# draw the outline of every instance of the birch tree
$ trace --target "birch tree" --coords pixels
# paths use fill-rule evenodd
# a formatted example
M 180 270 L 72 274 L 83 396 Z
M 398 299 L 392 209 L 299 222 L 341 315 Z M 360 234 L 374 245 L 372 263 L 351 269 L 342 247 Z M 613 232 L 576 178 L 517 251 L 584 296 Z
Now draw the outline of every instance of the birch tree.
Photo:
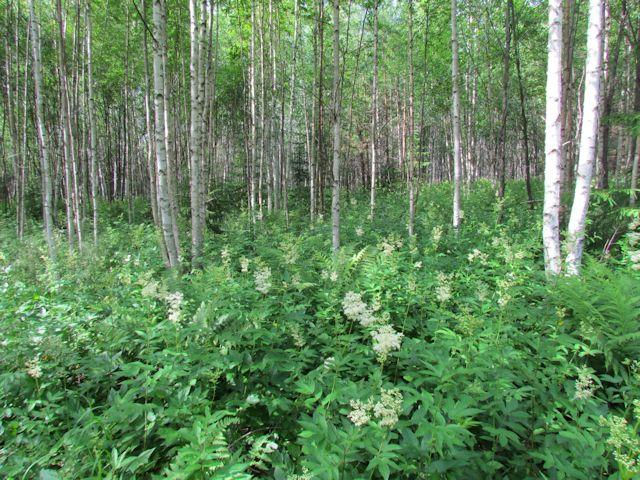
M 454 229 L 458 230 L 461 218 L 460 209 L 461 155 L 460 103 L 458 82 L 459 72 L 457 22 L 457 0 L 451 0 L 451 27 L 452 31 L 451 35 L 452 55 L 452 118 L 454 163 L 453 194 L 453 225 Z
M 195 0 L 190 0 L 189 4 L 190 16 L 190 92 L 191 100 L 190 123 L 190 168 L 191 172 L 190 181 L 192 264 L 194 268 L 200 268 L 203 247 L 205 222 L 202 216 L 203 210 L 201 203 L 204 202 L 202 187 L 203 124 L 204 112 L 204 89 L 205 77 L 204 73 L 205 65 L 204 60 L 206 56 L 205 48 L 206 32 L 206 4 L 204 0 L 200 0 L 201 7 L 199 16 Z
M 334 252 L 338 250 L 340 246 L 340 111 L 341 107 L 340 103 L 340 43 L 339 34 L 340 30 L 339 17 L 339 0 L 333 0 L 333 77 L 332 110 L 333 143 L 332 182 L 332 247 Z
M 86 47 L 86 58 L 87 92 L 89 129 L 89 147 L 87 151 L 89 163 L 90 177 L 90 196 L 92 209 L 93 229 L 93 237 L 94 243 L 97 243 L 98 235 L 98 219 L 97 196 L 97 162 L 96 158 L 97 146 L 97 134 L 95 124 L 95 109 L 93 87 L 92 45 L 92 28 L 90 8 L 90 2 L 86 0 L 85 5 Z
M 34 0 L 29 0 L 29 14 L 30 18 L 29 25 L 33 63 L 31 68 L 34 81 L 36 129 L 40 156 L 43 213 L 44 231 L 50 258 L 55 260 L 55 243 L 53 233 L 52 201 L 53 193 L 49 155 L 49 147 L 48 134 L 45 126 L 44 117 L 42 82 L 42 71 L 40 47 L 40 25 L 35 15 Z
M 588 209 L 592 176 L 597 154 L 597 144 L 600 115 L 601 78 L 602 62 L 603 0 L 589 0 L 589 22 L 587 34 L 587 52 L 582 123 L 575 191 L 568 228 L 566 250 L 567 250 L 566 265 L 567 273 L 571 275 L 577 274 L 581 264 L 584 242 L 585 221 Z
M 550 0 L 548 22 L 549 27 L 548 40 L 548 57 L 546 90 L 545 147 L 544 193 L 543 216 L 543 240 L 545 269 L 549 275 L 558 275 L 561 271 L 560 234 L 560 201 L 562 150 L 562 104 L 561 100 L 562 82 L 562 0 Z
M 410 237 L 414 235 L 415 211 L 415 194 L 414 175 L 415 171 L 414 148 L 414 130 L 415 126 L 414 115 L 414 78 L 413 55 L 414 34 L 413 29 L 413 0 L 409 0 L 408 5 L 408 13 L 409 17 L 408 28 L 408 42 L 409 92 L 408 147 L 408 173 L 407 177 L 409 201 L 409 212 L 408 233 Z
M 378 118 L 378 44 L 379 40 L 378 29 L 378 0 L 374 0 L 373 13 L 373 70 L 372 85 L 371 89 L 372 93 L 371 108 L 371 132 L 370 147 L 371 151 L 370 180 L 370 214 L 371 220 L 373 220 L 376 200 L 376 176 L 377 154 Z
M 156 166 L 156 173 L 158 181 L 158 204 L 160 212 L 162 231 L 168 257 L 168 266 L 173 269 L 179 266 L 178 250 L 173 225 L 170 198 L 170 189 L 168 178 L 166 137 L 167 131 L 166 127 L 165 74 L 164 60 L 166 56 L 166 25 L 165 6 L 163 0 L 153 0 L 153 34 L 154 38 L 153 49 L 154 102 L 155 122 Z

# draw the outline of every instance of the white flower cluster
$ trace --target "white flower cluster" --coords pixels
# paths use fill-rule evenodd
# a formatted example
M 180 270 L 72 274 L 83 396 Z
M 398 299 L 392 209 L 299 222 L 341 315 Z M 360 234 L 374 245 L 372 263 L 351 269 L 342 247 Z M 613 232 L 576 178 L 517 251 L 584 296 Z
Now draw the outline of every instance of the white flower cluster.
M 478 260 L 482 263 L 483 263 L 487 260 L 487 256 L 486 253 L 480 251 L 479 249 L 475 248 L 472 252 L 468 254 L 467 258 L 470 263 L 472 263 L 477 260 Z
M 379 425 L 391 429 L 397 424 L 402 407 L 403 396 L 398 389 L 393 389 L 387 390 L 383 388 L 378 401 L 374 403 L 374 397 L 370 397 L 365 403 L 359 400 L 351 400 L 350 405 L 352 410 L 349 412 L 348 417 L 356 426 L 360 427 L 367 424 L 374 418 L 379 420 Z
M 517 284 L 517 280 L 516 276 L 513 272 L 509 272 L 504 278 L 499 278 L 496 282 L 498 289 L 497 291 L 498 295 L 498 304 L 500 307 L 504 307 L 511 301 L 512 297 L 510 292 L 512 287 Z
M 271 277 L 272 275 L 270 267 L 263 267 L 256 271 L 254 274 L 255 287 L 257 291 L 264 294 L 268 294 L 272 286 Z
M 324 280 L 329 280 L 333 282 L 337 282 L 339 278 L 339 275 L 337 271 L 333 270 L 330 272 L 327 270 L 322 270 L 321 273 L 321 278 Z
M 343 312 L 348 319 L 359 322 L 364 327 L 370 327 L 375 328 L 371 333 L 373 340 L 373 349 L 381 363 L 385 362 L 390 352 L 400 349 L 403 337 L 403 333 L 398 332 L 388 323 L 389 319 L 389 315 L 383 314 L 380 318 L 373 313 L 381 308 L 378 302 L 371 308 L 363 301 L 360 294 L 351 291 L 347 292 L 342 302 Z
M 297 348 L 301 348 L 305 346 L 306 342 L 300 328 L 297 324 L 290 324 L 288 327 L 290 334 L 292 337 Z
M 313 478 L 312 474 L 309 471 L 307 467 L 303 467 L 302 469 L 302 473 L 298 475 L 298 474 L 287 475 L 287 480 L 312 480 Z
M 452 290 L 450 281 L 451 277 L 443 272 L 439 272 L 437 276 L 438 282 L 436 289 L 436 297 L 440 303 L 445 303 L 452 298 Z
M 358 237 L 362 237 L 364 234 L 364 229 L 360 226 L 358 226 L 355 230 L 355 232 Z
M 640 473 L 640 440 L 634 430 L 628 424 L 627 420 L 623 417 L 616 416 L 612 416 L 608 418 L 600 417 L 600 424 L 609 428 L 609 437 L 606 442 L 613 450 L 614 459 L 629 473 L 636 474 Z M 634 401 L 634 406 L 636 405 L 636 401 Z
M 370 414 L 373 409 L 373 401 L 371 397 L 365 404 L 359 400 L 351 400 L 350 405 L 352 409 L 350 413 L 348 414 L 348 418 L 358 427 L 362 426 L 366 424 L 372 419 Z
M 28 375 L 36 380 L 42 376 L 42 370 L 38 358 L 34 357 L 33 359 L 29 360 L 25 363 L 26 370 Z
M 331 357 L 326 358 L 323 363 L 323 368 L 326 370 L 331 370 L 335 365 L 335 359 L 333 356 L 329 356 Z
M 231 254 L 228 246 L 224 246 L 220 254 L 223 265 L 227 268 L 229 267 L 231 258 Z
M 250 260 L 246 258 L 244 256 L 240 258 L 240 262 L 241 272 L 243 273 L 247 273 L 249 269 Z
M 176 324 L 180 321 L 182 314 L 181 310 L 183 302 L 183 295 L 181 291 L 177 291 L 172 293 L 167 294 L 166 300 L 169 305 L 169 310 L 168 318 L 172 323 Z
M 299 252 L 296 244 L 291 242 L 282 242 L 280 246 L 282 250 L 284 263 L 289 265 L 293 265 L 297 263 L 299 258 Z
M 144 285 L 141 291 L 141 296 L 149 298 L 157 298 L 160 290 L 160 286 L 158 282 L 152 280 Z
M 348 319 L 359 322 L 362 326 L 367 327 L 372 325 L 378 322 L 378 320 L 373 313 L 373 312 L 363 300 L 360 294 L 350 291 L 346 293 L 346 294 L 342 302 L 343 312 Z
M 375 331 L 371 333 L 373 340 L 373 348 L 377 355 L 380 362 L 384 363 L 389 353 L 395 350 L 400 350 L 402 341 L 404 334 L 400 332 L 396 332 L 392 326 L 387 324 L 380 327 Z
M 376 246 L 381 250 L 385 256 L 391 255 L 394 251 L 399 249 L 403 247 L 403 242 L 399 236 L 393 234 L 385 238 Z
M 431 235 L 434 246 L 438 245 L 441 239 L 443 234 L 443 230 L 441 226 L 437 225 L 432 230 L 432 231 Z
M 578 378 L 575 383 L 575 387 L 574 400 L 585 401 L 591 398 L 595 391 L 596 387 L 594 383 L 593 379 L 590 373 L 585 369 L 581 369 L 578 373 Z

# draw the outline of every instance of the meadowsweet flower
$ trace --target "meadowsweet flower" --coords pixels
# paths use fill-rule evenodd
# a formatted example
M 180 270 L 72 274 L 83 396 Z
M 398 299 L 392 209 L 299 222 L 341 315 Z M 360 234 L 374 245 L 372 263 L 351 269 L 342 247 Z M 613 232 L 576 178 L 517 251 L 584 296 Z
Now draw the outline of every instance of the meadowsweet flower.
M 450 275 L 448 275 L 443 272 L 439 272 L 437 275 L 438 284 L 436 288 L 436 295 L 438 300 L 442 303 L 446 302 L 452 298 L 452 294 L 450 282 Z
M 303 467 L 302 470 L 302 474 L 298 475 L 296 474 L 287 476 L 287 480 L 312 480 L 313 478 L 311 474 L 308 469 L 309 468 Z
M 499 306 L 504 308 L 512 300 L 512 296 L 509 293 L 505 292 L 499 292 L 498 296 L 498 300 L 497 302 Z
M 480 302 L 483 302 L 488 298 L 489 294 L 489 288 L 487 284 L 481 281 L 479 281 L 476 287 L 477 297 Z
M 271 442 L 267 442 L 265 445 L 265 449 L 270 452 L 272 452 L 278 450 L 278 444 L 272 441 Z
M 294 340 L 294 344 L 299 348 L 301 348 L 305 346 L 306 342 L 302 334 L 298 325 L 293 324 L 289 326 L 289 330 L 291 335 Z
M 326 358 L 323 363 L 323 368 L 326 370 L 331 370 L 335 365 L 335 359 L 332 355 L 331 357 Z
M 168 317 L 169 321 L 175 324 L 179 323 L 182 315 L 181 309 L 183 301 L 183 294 L 179 291 L 175 291 L 177 292 L 170 293 L 166 296 L 166 300 L 169 305 L 169 313 Z
M 393 428 L 398 421 L 402 406 L 403 397 L 398 389 L 381 389 L 381 399 L 374 405 L 373 410 L 374 416 L 380 420 L 380 426 L 385 427 Z
M 258 395 L 254 394 L 247 395 L 246 402 L 251 405 L 255 405 L 259 403 L 260 402 L 260 398 Z
M 332 271 L 329 278 L 330 278 L 331 281 L 335 283 L 338 279 L 338 273 L 336 271 Z
M 442 237 L 443 233 L 442 227 L 438 225 L 439 226 L 435 226 L 432 230 L 431 236 L 432 238 L 432 242 L 436 245 L 439 243 Z
M 255 287 L 257 291 L 264 294 L 268 294 L 272 286 L 271 279 L 271 271 L 269 267 L 263 267 L 258 270 L 254 273 Z
M 640 473 L 640 467 L 639 463 L 640 455 L 640 440 L 625 418 L 617 416 L 612 416 L 608 418 L 600 417 L 600 424 L 609 428 L 609 437 L 606 442 L 613 450 L 614 459 L 626 470 L 630 473 L 635 474 Z
M 295 244 L 283 242 L 281 245 L 283 252 L 283 259 L 285 264 L 292 265 L 296 264 L 299 258 L 299 253 L 297 248 Z
M 470 263 L 472 263 L 476 260 L 481 260 L 479 261 L 484 262 L 487 258 L 486 254 L 480 251 L 479 249 L 475 248 L 472 252 L 468 254 L 467 258 Z
M 34 357 L 33 359 L 29 360 L 25 363 L 26 370 L 28 375 L 36 380 L 42 376 L 42 370 L 38 358 Z
M 385 361 L 388 355 L 391 351 L 400 349 L 402 340 L 404 334 L 400 332 L 396 332 L 391 325 L 383 325 L 373 332 L 371 334 L 373 338 L 373 350 L 376 352 L 378 359 L 381 363 Z
M 360 294 L 351 291 L 346 293 L 342 302 L 343 312 L 348 319 L 359 322 L 362 326 L 367 327 L 377 322 L 376 318 L 365 302 L 362 299 Z
M 364 235 L 364 231 L 362 227 L 360 226 L 358 226 L 355 230 L 356 235 L 359 237 L 363 236 Z
M 384 240 L 381 245 L 381 249 L 384 254 L 384 255 L 388 256 L 392 254 L 394 250 L 394 245 Z
M 373 402 L 371 398 L 365 403 L 359 400 L 351 400 L 350 405 L 352 409 L 348 416 L 348 417 L 355 425 L 359 427 L 364 425 L 368 423 L 371 419 L 371 412 L 373 409 Z
M 371 309 L 373 312 L 377 312 L 382 309 L 382 305 L 379 299 L 377 298 L 375 298 L 373 303 L 371 307 Z
M 352 197 L 350 200 L 350 204 L 353 206 L 356 206 L 357 204 L 357 199 Z
M 590 373 L 585 369 L 581 369 L 578 373 L 578 378 L 575 383 L 575 387 L 574 400 L 586 401 L 592 397 L 595 391 L 596 386 L 592 377 Z
M 241 272 L 243 273 L 247 273 L 249 268 L 250 260 L 245 257 L 244 256 L 240 258 L 240 262 Z
M 414 267 L 415 269 L 419 269 L 422 268 L 423 264 L 423 262 L 422 261 L 418 261 L 414 263 Z
M 159 286 L 158 282 L 154 281 L 151 281 L 145 284 L 141 291 L 141 295 L 144 297 L 151 298 L 158 298 Z

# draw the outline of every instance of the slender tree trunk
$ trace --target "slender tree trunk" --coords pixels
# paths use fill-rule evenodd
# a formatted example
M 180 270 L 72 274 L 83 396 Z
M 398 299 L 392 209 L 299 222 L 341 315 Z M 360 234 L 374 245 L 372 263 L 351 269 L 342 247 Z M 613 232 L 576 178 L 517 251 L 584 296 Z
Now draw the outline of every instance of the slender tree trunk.
M 451 0 L 451 20 L 452 36 L 451 40 L 452 48 L 452 115 L 454 164 L 453 193 L 453 226 L 456 231 L 459 229 L 461 218 L 460 209 L 461 156 L 462 158 L 461 147 L 460 114 L 460 105 L 458 80 L 459 74 L 458 56 L 457 17 L 457 0 Z
M 206 38 L 205 9 L 201 9 L 199 18 L 195 0 L 190 0 L 189 4 L 190 16 L 190 90 L 191 101 L 190 122 L 190 168 L 191 172 L 190 185 L 191 213 L 191 244 L 192 264 L 193 268 L 202 268 L 202 254 L 204 234 L 204 224 L 201 205 L 202 200 L 202 163 L 201 159 L 203 146 L 203 141 L 204 73 L 205 42 Z
M 36 18 L 34 6 L 34 0 L 29 0 L 29 5 L 30 19 L 29 23 L 33 61 L 32 70 L 34 81 L 36 126 L 40 155 L 42 187 L 43 218 L 44 222 L 44 232 L 48 248 L 49 255 L 52 260 L 55 260 L 55 243 L 53 233 L 52 198 L 52 190 L 51 169 L 49 159 L 49 145 L 47 132 L 44 119 L 44 110 L 43 105 L 44 101 L 42 91 L 42 73 L 40 47 L 40 25 Z
M 409 0 L 408 8 L 409 18 L 408 33 L 409 37 L 408 41 L 409 45 L 408 53 L 409 75 L 409 90 L 408 147 L 408 175 L 407 175 L 409 195 L 409 212 L 408 233 L 411 238 L 414 234 L 415 210 L 415 190 L 414 179 L 415 169 L 414 162 L 415 164 L 414 144 L 415 146 L 414 131 L 415 124 L 414 117 L 414 79 L 413 56 L 413 0 Z
M 567 252 L 566 263 L 567 273 L 574 275 L 578 273 L 581 263 L 584 239 L 585 222 L 588 209 L 592 175 L 597 155 L 597 143 L 600 114 L 600 88 L 602 64 L 603 32 L 603 0 L 589 0 L 589 22 L 587 36 L 587 52 L 582 126 L 575 194 L 568 227 L 566 248 Z
M 332 107 L 333 133 L 332 192 L 332 243 L 333 251 L 336 252 L 340 247 L 340 137 L 340 111 L 341 107 L 340 96 L 340 37 L 339 8 L 339 0 L 333 0 L 333 84 Z
M 160 227 L 161 223 L 158 211 L 158 206 L 157 185 L 155 164 L 154 133 L 152 125 L 152 113 L 149 76 L 149 67 L 147 37 L 147 30 L 145 27 L 143 38 L 144 62 L 144 78 L 145 90 L 144 101 L 145 113 L 146 143 L 147 167 L 149 175 L 150 201 L 153 219 L 156 226 Z M 146 18 L 146 9 L 145 0 L 142 0 L 142 11 Z M 165 242 L 161 242 L 163 246 Z
M 379 40 L 378 31 L 378 0 L 374 0 L 373 13 L 373 70 L 371 102 L 371 135 L 370 144 L 371 152 L 370 183 L 370 217 L 373 222 L 376 202 L 377 148 L 378 124 L 378 44 Z
M 605 57 L 607 62 L 605 66 L 606 70 L 606 75 L 604 75 L 604 84 L 603 88 L 604 94 L 602 98 L 602 118 L 607 120 L 612 112 L 614 96 L 617 90 L 618 84 L 617 72 L 620 47 L 622 43 L 624 28 L 620 26 L 617 38 L 611 53 L 607 51 Z M 611 166 L 608 158 L 611 127 L 609 121 L 604 121 L 600 126 L 601 132 L 600 166 L 599 185 L 600 188 L 609 188 L 609 183 Z M 608 51 L 608 45 L 604 46 Z
M 498 145 L 500 154 L 499 159 L 500 163 L 498 196 L 500 199 L 504 198 L 506 185 L 506 137 L 507 125 L 508 103 L 509 92 L 510 66 L 511 29 L 512 23 L 510 18 L 512 7 L 512 0 L 507 0 L 505 11 L 505 41 L 503 55 L 502 99 L 501 124 Z
M 633 207 L 636 203 L 638 183 L 638 166 L 640 158 L 640 136 L 636 138 L 635 153 L 633 159 L 631 176 L 629 205 Z
M 251 148 L 250 152 L 251 158 L 250 163 L 249 174 L 250 180 L 249 184 L 250 192 L 250 208 L 252 221 L 255 223 L 256 209 L 256 174 L 257 132 L 256 92 L 256 76 L 255 53 L 255 30 L 256 26 L 255 15 L 255 4 L 253 0 L 251 2 L 251 25 L 250 48 L 250 60 L 249 65 L 250 87 L 251 135 Z
M 553 275 L 559 274 L 561 270 L 560 235 L 560 201 L 562 150 L 562 33 L 562 0 L 549 0 L 549 23 L 547 80 L 546 93 L 545 165 L 545 187 L 543 213 L 543 237 L 545 268 L 548 274 Z
M 77 177 L 77 167 L 74 136 L 71 121 L 71 113 L 65 52 L 66 46 L 65 38 L 66 34 L 65 21 L 63 15 L 61 0 L 57 0 L 56 9 L 59 35 L 58 56 L 58 69 L 60 84 L 61 104 L 60 108 L 63 137 L 63 146 L 65 155 L 65 174 L 68 236 L 70 247 L 77 241 L 78 248 L 82 249 L 82 236 L 78 196 Z
M 528 119 L 526 113 L 526 99 L 523 78 L 522 78 L 519 48 L 519 41 L 514 4 L 510 1 L 511 11 L 512 26 L 514 37 L 515 60 L 518 83 L 518 89 L 520 104 L 520 111 L 522 132 L 523 136 L 524 152 L 524 157 L 525 183 L 528 201 L 530 206 L 533 207 L 533 196 L 531 182 L 531 167 L 528 123 Z
M 92 44 L 92 28 L 90 6 L 90 2 L 85 0 L 85 7 L 86 41 L 87 69 L 86 67 L 87 81 L 88 113 L 89 127 L 89 142 L 88 155 L 90 174 L 90 195 L 92 208 L 93 228 L 93 237 L 94 243 L 97 243 L 98 233 L 97 183 L 97 162 L 96 158 L 97 148 L 97 135 L 95 125 L 95 109 L 93 89 Z
M 179 265 L 178 251 L 174 234 L 171 210 L 169 185 L 167 177 L 167 159 L 165 113 L 165 74 L 164 61 L 166 49 L 166 22 L 164 0 L 153 0 L 154 40 L 153 56 L 154 76 L 155 141 L 156 145 L 156 164 L 158 183 L 158 199 L 163 235 L 168 257 L 168 266 L 176 269 Z
M 290 84 L 290 92 L 289 111 L 288 115 L 289 121 L 289 150 L 288 155 L 285 160 L 286 164 L 284 169 L 283 196 L 284 207 L 287 224 L 289 223 L 288 198 L 288 183 L 294 155 L 294 112 L 296 96 L 296 70 L 297 50 L 299 31 L 299 0 L 294 0 L 294 34 L 293 39 Z

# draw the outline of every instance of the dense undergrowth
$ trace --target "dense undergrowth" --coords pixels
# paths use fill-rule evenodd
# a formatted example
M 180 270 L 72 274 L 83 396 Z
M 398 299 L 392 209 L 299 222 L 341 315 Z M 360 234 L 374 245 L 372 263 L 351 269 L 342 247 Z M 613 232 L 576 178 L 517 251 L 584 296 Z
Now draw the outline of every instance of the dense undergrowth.
M 87 246 L 82 253 L 70 253 L 60 244 L 56 264 L 44 260 L 45 247 L 36 225 L 23 244 L 15 240 L 9 220 L 0 231 L 0 477 L 14 479 L 127 479 L 140 478 L 203 479 L 338 479 L 633 478 L 640 469 L 640 362 L 640 278 L 634 244 L 640 234 L 626 228 L 630 220 L 606 199 L 594 203 L 590 236 L 590 254 L 581 279 L 563 278 L 550 282 L 544 279 L 541 259 L 539 210 L 529 210 L 521 184 L 513 184 L 506 202 L 497 205 L 490 184 L 478 183 L 465 196 L 464 224 L 457 236 L 450 228 L 449 186 L 426 187 L 419 196 L 416 240 L 406 238 L 404 195 L 390 191 L 380 196 L 376 218 L 369 221 L 367 195 L 347 197 L 343 204 L 343 249 L 335 259 L 330 254 L 330 224 L 324 218 L 309 226 L 306 209 L 292 210 L 288 226 L 279 214 L 253 225 L 246 214 L 230 214 L 208 239 L 206 270 L 177 276 L 165 272 L 152 227 L 105 218 L 98 247 Z M 608 255 L 600 259 L 600 252 L 617 227 L 619 233 Z

